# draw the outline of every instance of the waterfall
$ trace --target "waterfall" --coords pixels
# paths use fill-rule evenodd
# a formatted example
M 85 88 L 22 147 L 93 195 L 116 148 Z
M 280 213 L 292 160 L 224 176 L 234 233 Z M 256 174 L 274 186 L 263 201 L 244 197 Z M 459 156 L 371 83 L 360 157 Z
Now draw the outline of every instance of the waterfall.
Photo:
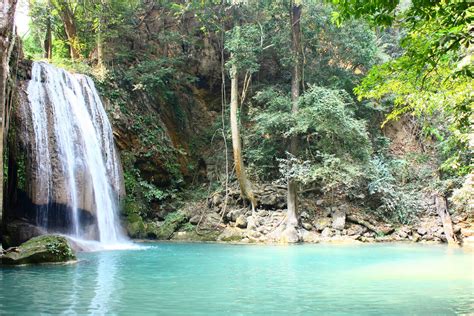
M 67 210 L 62 213 L 66 234 L 76 239 L 97 240 L 104 244 L 116 244 L 126 241 L 119 224 L 118 211 L 118 197 L 122 189 L 121 167 L 114 144 L 111 126 L 92 79 L 84 75 L 70 73 L 43 62 L 34 62 L 32 70 L 32 76 L 27 89 L 30 111 L 31 126 L 35 138 L 30 141 L 31 173 L 30 195 L 34 204 L 42 205 L 36 217 L 37 225 L 50 232 L 55 229 L 50 223 L 54 205 L 66 205 Z M 89 214 L 93 221 L 92 229 L 85 227 L 84 214 Z

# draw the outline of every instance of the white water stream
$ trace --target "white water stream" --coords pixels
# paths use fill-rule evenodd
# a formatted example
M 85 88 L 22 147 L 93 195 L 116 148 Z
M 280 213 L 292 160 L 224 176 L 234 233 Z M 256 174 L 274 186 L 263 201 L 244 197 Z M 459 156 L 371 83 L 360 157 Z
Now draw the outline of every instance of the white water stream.
M 102 103 L 92 80 L 84 75 L 72 74 L 43 62 L 34 62 L 32 72 L 32 77 L 27 89 L 28 97 L 31 107 L 31 118 L 35 137 L 33 155 L 36 176 L 33 185 L 48 202 L 59 200 L 67 205 L 71 212 L 68 223 L 68 235 L 76 240 L 91 239 L 82 226 L 79 208 L 87 209 L 96 219 L 98 232 L 95 237 L 105 247 L 121 244 L 127 241 L 120 228 L 118 214 L 118 194 L 121 184 L 119 160 L 114 146 L 112 130 Z M 48 230 L 48 206 L 42 210 L 37 219 L 37 224 Z

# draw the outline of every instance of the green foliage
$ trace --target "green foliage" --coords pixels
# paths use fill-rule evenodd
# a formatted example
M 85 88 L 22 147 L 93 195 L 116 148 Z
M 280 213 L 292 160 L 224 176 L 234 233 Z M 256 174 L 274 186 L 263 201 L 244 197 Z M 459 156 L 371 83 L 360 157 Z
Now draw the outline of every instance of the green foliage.
M 192 232 L 196 230 L 196 226 L 188 222 L 187 222 L 183 225 L 182 225 L 181 229 L 187 232 Z
M 305 57 L 304 70 L 304 80 L 313 84 L 351 91 L 354 86 L 360 81 L 362 77 L 378 60 L 377 55 L 378 51 L 374 32 L 370 30 L 367 24 L 360 20 L 350 20 L 340 27 L 333 24 L 330 19 L 332 7 L 316 2 L 305 4 L 302 25 L 302 29 L 304 40 Z
M 127 69 L 124 73 L 122 77 L 124 80 L 128 81 L 133 90 L 143 90 L 147 92 L 152 92 L 160 95 L 166 99 L 168 99 L 174 96 L 173 87 L 185 86 L 193 83 L 197 78 L 178 70 L 184 65 L 182 58 L 161 58 L 154 60 L 145 60 Z
M 246 25 L 242 26 L 236 26 L 226 33 L 225 49 L 232 54 L 230 55 L 232 56 L 226 64 L 229 69 L 231 65 L 236 65 L 237 69 L 247 71 L 251 74 L 257 72 L 259 68 L 258 59 L 262 51 L 262 47 L 260 41 L 262 36 L 257 25 Z
M 383 217 L 404 224 L 409 224 L 415 219 L 417 214 L 421 209 L 420 201 L 421 197 L 417 191 L 408 189 L 400 184 L 396 177 L 401 162 L 396 160 L 391 161 L 382 156 L 375 156 L 371 161 L 367 176 L 369 179 L 368 187 L 369 197 L 375 201 L 376 208 L 376 212 Z
M 48 242 L 47 241 L 46 247 L 50 252 L 56 255 L 60 258 L 66 259 L 71 258 L 71 259 L 75 258 L 75 256 L 72 250 L 68 245 L 66 241 L 64 240 L 63 240 L 54 239 Z
M 276 176 L 274 160 L 278 160 L 280 171 L 284 178 L 294 178 L 305 184 L 317 181 L 322 185 L 324 191 L 330 192 L 348 190 L 358 185 L 363 166 L 368 162 L 371 151 L 371 146 L 367 133 L 364 121 L 356 119 L 351 108 L 354 104 L 349 95 L 343 91 L 329 89 L 312 85 L 299 99 L 299 110 L 297 114 L 292 114 L 290 110 L 291 103 L 288 95 L 274 89 L 264 90 L 258 93 L 254 99 L 261 106 L 251 110 L 251 117 L 254 124 L 249 137 L 250 144 L 247 156 L 251 163 L 260 166 L 269 166 L 264 171 L 267 176 L 271 175 Z M 287 145 L 291 136 L 297 136 L 302 146 L 300 151 L 294 156 L 290 155 L 285 158 Z
M 403 51 L 402 55 L 379 66 L 373 68 L 356 91 L 360 98 L 372 98 L 379 100 L 387 96 L 394 96 L 394 106 L 387 119 L 395 119 L 406 113 L 414 114 L 424 123 L 426 132 L 437 137 L 440 142 L 441 156 L 444 162 L 441 168 L 450 174 L 461 175 L 470 173 L 472 169 L 470 152 L 468 142 L 471 125 L 473 107 L 472 84 L 473 70 L 472 51 L 469 47 L 473 40 L 473 35 L 470 29 L 474 18 L 473 6 L 467 1 L 417 1 L 410 3 L 405 7 L 400 7 L 400 1 L 367 1 L 365 6 L 354 0 L 342 1 L 333 1 L 339 10 L 335 18 L 364 17 L 376 25 L 397 25 L 405 30 L 405 34 L 401 41 Z

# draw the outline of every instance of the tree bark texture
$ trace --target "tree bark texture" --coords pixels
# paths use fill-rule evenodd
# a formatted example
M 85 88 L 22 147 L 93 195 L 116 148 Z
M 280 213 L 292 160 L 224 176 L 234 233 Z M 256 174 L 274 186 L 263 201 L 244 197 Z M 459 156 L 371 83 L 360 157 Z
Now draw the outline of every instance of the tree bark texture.
M 436 194 L 435 197 L 435 205 L 437 212 L 441 219 L 444 231 L 448 244 L 453 245 L 457 244 L 457 239 L 454 233 L 454 231 L 451 218 L 449 213 L 448 210 L 446 198 L 440 194 Z
M 292 70 L 291 87 L 292 114 L 295 115 L 298 111 L 298 100 L 300 93 L 300 84 L 301 80 L 300 65 L 300 57 L 301 33 L 300 24 L 301 10 L 302 8 L 300 4 L 292 3 L 292 6 L 290 14 L 291 30 L 292 52 L 294 59 L 294 65 Z M 288 193 L 287 198 L 288 209 L 287 218 L 287 226 L 297 226 L 299 221 L 298 208 L 298 185 L 293 179 L 289 179 L 287 186 Z M 290 153 L 296 155 L 298 148 L 298 140 L 296 136 L 292 136 L 290 142 Z
M 79 38 L 77 34 L 77 30 L 75 20 L 74 13 L 67 1 L 63 0 L 56 0 L 54 3 L 56 8 L 58 11 L 65 30 L 66 35 L 68 39 L 70 51 L 70 56 L 72 60 L 76 60 L 81 58 L 80 50 L 79 45 Z
M 4 0 L 0 2 L 0 105 L 1 103 L 0 118 L 0 223 L 3 216 L 3 197 L 4 181 L 3 166 L 5 125 L 7 112 L 6 106 L 9 104 L 7 94 L 7 85 L 10 72 L 9 65 L 10 57 L 15 36 L 14 31 L 14 18 L 17 2 L 17 0 Z
M 250 201 L 252 205 L 252 209 L 254 212 L 256 205 L 256 200 L 250 182 L 247 177 L 245 167 L 242 156 L 242 150 L 240 132 L 237 115 L 238 105 L 238 71 L 237 67 L 234 63 L 231 68 L 231 101 L 230 118 L 233 153 L 235 169 L 242 196 Z
M 44 58 L 51 59 L 52 57 L 52 38 L 51 21 L 51 17 L 48 17 L 46 29 L 46 31 L 44 43 Z

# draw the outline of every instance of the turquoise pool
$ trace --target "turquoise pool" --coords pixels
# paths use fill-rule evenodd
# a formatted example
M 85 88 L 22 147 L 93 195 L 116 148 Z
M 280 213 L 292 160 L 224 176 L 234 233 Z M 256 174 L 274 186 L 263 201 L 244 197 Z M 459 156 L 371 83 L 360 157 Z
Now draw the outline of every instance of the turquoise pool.
M 0 268 L 0 315 L 18 315 L 32 313 L 58 314 L 197 315 L 430 315 L 474 314 L 474 253 L 439 245 L 395 244 L 332 245 L 305 245 L 281 246 L 168 243 L 143 244 L 143 250 L 109 251 L 79 254 L 80 263 L 68 265 L 29 266 L 10 268 Z

